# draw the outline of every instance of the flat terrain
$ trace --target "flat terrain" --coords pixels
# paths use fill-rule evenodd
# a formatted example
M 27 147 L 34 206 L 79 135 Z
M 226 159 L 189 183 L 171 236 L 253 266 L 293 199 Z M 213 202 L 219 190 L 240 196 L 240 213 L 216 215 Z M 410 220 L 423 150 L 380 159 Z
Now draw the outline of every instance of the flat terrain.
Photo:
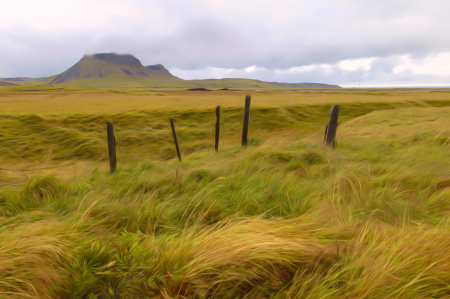
M 450 100 L 450 90 L 361 90 L 350 89 L 342 90 L 325 90 L 273 91 L 269 90 L 221 91 L 201 91 L 130 89 L 94 89 L 80 87 L 55 85 L 51 86 L 34 87 L 36 86 L 0 88 L 0 102 L 2 109 L 2 114 L 31 114 L 53 115 L 76 114 L 107 114 L 134 111 L 139 111 L 194 109 L 214 109 L 218 104 L 227 107 L 242 107 L 245 95 L 250 93 L 253 97 L 253 105 L 260 107 L 275 107 L 284 106 L 356 103 L 362 103 L 420 101 Z
M 448 298 L 450 294 L 450 90 L 372 90 L 228 91 L 192 92 L 177 90 L 106 90 L 54 85 L 49 87 L 0 87 L 0 270 L 0 298 L 411 298 Z M 323 146 L 323 133 L 332 104 L 341 104 L 341 110 L 336 149 Z M 112 175 L 108 170 L 105 121 L 114 121 L 118 154 L 118 170 Z M 244 96 L 252 94 L 249 139 L 246 149 L 240 146 Z M 218 104 L 222 106 L 221 139 L 218 153 L 214 152 L 215 108 Z M 182 162 L 177 161 L 168 118 L 174 118 L 183 158 Z

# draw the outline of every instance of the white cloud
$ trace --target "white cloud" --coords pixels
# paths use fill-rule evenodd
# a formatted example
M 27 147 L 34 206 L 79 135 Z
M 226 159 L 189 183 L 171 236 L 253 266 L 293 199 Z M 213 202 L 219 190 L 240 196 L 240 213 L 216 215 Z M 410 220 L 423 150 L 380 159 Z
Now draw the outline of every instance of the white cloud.
M 255 65 L 248 67 L 243 70 L 247 73 L 252 73 L 264 71 L 267 69 L 259 67 L 258 67 Z
M 339 68 L 344 71 L 354 71 L 361 70 L 366 71 L 366 72 L 370 70 L 372 66 L 372 64 L 376 59 L 376 57 L 370 57 L 372 58 L 353 59 L 349 59 L 341 61 L 338 64 Z
M 185 70 L 177 68 L 170 68 L 169 71 L 174 75 L 186 80 L 201 79 L 210 79 L 233 78 L 240 78 L 244 77 L 248 75 L 245 69 L 241 70 L 220 68 L 212 67 L 208 67 L 201 69 L 189 70 Z
M 288 69 L 276 69 L 275 72 L 279 74 L 284 72 L 295 73 L 303 73 L 312 71 L 317 69 L 321 66 L 315 65 L 317 64 L 312 64 L 312 65 L 293 67 L 292 67 Z
M 421 74 L 432 75 L 445 76 L 450 75 L 450 52 L 446 52 L 428 56 L 420 60 L 416 60 L 410 57 L 410 55 L 405 55 L 401 56 L 401 63 L 394 68 L 393 71 L 394 74 L 399 74 L 405 72 L 412 72 L 415 74 Z
M 185 70 L 177 68 L 169 69 L 172 73 L 184 79 L 219 78 L 254 78 L 266 81 L 288 82 L 292 83 L 305 82 L 315 82 L 337 84 L 346 87 L 387 87 L 410 86 L 450 86 L 449 73 L 446 67 L 449 63 L 450 55 L 445 53 L 441 55 L 435 55 L 416 61 L 406 55 L 383 58 L 373 57 L 343 60 L 333 64 L 313 64 L 282 69 L 270 69 L 253 66 L 245 68 L 217 68 L 209 67 L 193 70 Z M 416 75 L 410 75 L 413 70 Z

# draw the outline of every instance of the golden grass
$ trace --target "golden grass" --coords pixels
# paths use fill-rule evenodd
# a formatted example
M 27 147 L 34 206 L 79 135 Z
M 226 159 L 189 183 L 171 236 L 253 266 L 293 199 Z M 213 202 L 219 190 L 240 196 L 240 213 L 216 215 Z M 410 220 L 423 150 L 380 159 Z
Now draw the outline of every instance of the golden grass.
M 265 292 L 258 285 L 270 283 L 273 290 L 282 287 L 283 281 L 294 271 L 299 268 L 311 271 L 320 271 L 327 263 L 331 263 L 337 258 L 335 248 L 320 241 L 321 232 L 301 218 L 288 221 L 266 221 L 259 218 L 238 220 L 234 223 L 226 224 L 222 223 L 203 229 L 194 227 L 163 243 L 147 241 L 142 243 L 151 251 L 155 251 L 155 246 L 161 246 L 162 251 L 158 258 L 158 265 L 145 275 L 149 276 L 147 283 L 158 292 L 158 288 L 165 297 L 172 298 L 180 296 L 189 298 L 198 297 L 222 297 L 232 292 L 239 297 L 244 296 L 246 291 L 261 295 Z
M 174 99 L 165 103 L 152 100 L 153 95 L 136 95 L 137 90 L 123 90 L 119 93 L 99 91 L 91 94 L 89 110 L 84 112 L 67 98 L 82 98 L 83 92 L 52 93 L 68 111 L 56 111 L 57 107 L 41 107 L 40 115 L 29 115 L 34 106 L 22 101 L 24 113 L 5 112 L 0 121 L 0 162 L 0 184 L 17 182 L 19 186 L 3 187 L 0 193 L 0 297 L 9 298 L 382 298 L 446 298 L 450 296 L 450 248 L 448 233 L 450 226 L 450 101 L 444 92 L 387 90 L 375 95 L 371 92 L 263 92 L 253 94 L 249 146 L 242 149 L 239 144 L 244 93 L 191 93 L 179 91 L 163 91 L 168 94 L 158 98 L 178 98 L 186 106 L 170 107 Z M 342 104 L 336 149 L 323 146 L 323 131 L 331 104 Z M 106 151 L 105 120 L 115 121 L 119 158 L 117 173 L 109 174 Z M 213 149 L 214 105 L 220 103 L 229 108 L 223 110 L 223 134 L 218 154 Z M 183 159 L 180 163 L 175 157 L 168 117 L 175 117 Z M 95 104 L 117 95 L 117 103 L 94 110 Z M 142 99 L 149 104 L 138 111 L 128 111 Z M 21 93 L 18 97 L 40 97 L 46 103 L 44 94 Z M 41 168 L 47 169 L 13 173 L 12 169 Z M 28 137 L 37 139 L 8 144 L 15 140 Z M 46 145 L 52 149 L 32 150 Z M 5 97 L 16 97 L 10 90 Z M 120 96 L 129 99 L 121 103 Z
M 372 138 L 376 137 L 377 141 L 388 139 L 403 138 L 410 138 L 416 136 L 427 134 L 437 136 L 450 136 L 450 110 L 447 108 L 404 108 L 406 109 L 370 113 L 349 121 L 342 125 L 341 131 L 342 138 L 350 138 L 354 137 L 367 138 Z
M 71 243 L 67 238 L 64 228 L 65 224 L 54 220 L 48 221 L 37 221 L 16 225 L 11 223 L 15 223 L 14 219 L 2 220 L 2 228 L 0 232 L 0 296 L 3 298 L 55 298 L 57 293 L 61 292 L 60 285 L 66 281 L 68 277 L 68 273 L 63 270 L 64 264 L 70 262 L 70 254 L 69 250 Z
M 450 94 L 445 92 L 400 90 L 376 91 L 359 91 L 353 90 L 331 91 L 220 91 L 207 92 L 172 90 L 150 90 L 142 89 L 120 90 L 90 89 L 77 87 L 72 89 L 81 89 L 81 91 L 71 91 L 58 90 L 50 92 L 26 92 L 19 89 L 13 92 L 11 88 L 0 88 L 0 103 L 2 107 L 2 114 L 27 114 L 31 113 L 46 115 L 88 114 L 119 113 L 128 111 L 157 110 L 166 109 L 170 110 L 189 109 L 212 109 L 218 105 L 225 107 L 243 107 L 245 94 L 251 94 L 253 98 L 252 106 L 269 107 L 328 104 L 363 103 L 380 102 L 429 101 L 450 100 Z

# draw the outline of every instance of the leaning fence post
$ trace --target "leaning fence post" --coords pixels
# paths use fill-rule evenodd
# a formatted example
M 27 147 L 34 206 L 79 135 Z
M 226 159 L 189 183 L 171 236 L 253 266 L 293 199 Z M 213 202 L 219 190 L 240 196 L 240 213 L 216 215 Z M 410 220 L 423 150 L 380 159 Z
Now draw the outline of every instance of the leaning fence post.
M 327 133 L 328 129 L 328 123 L 325 128 L 324 138 L 324 142 L 326 142 Z
M 108 150 L 109 154 L 110 170 L 111 173 L 115 172 L 116 168 L 116 149 L 115 144 L 116 146 L 114 133 L 113 122 L 108 120 L 107 125 L 107 132 Z
M 339 112 L 340 106 L 338 105 L 333 105 L 331 109 L 330 117 L 328 125 L 328 129 L 326 139 L 326 144 L 334 147 L 335 145 L 335 141 L 337 128 L 338 122 Z
M 218 150 L 219 142 L 219 138 L 220 120 L 220 106 L 217 106 L 216 109 L 216 122 L 215 139 L 215 149 L 216 153 Z
M 247 95 L 245 99 L 244 121 L 243 123 L 242 142 L 242 146 L 246 146 L 248 141 L 248 132 L 249 124 L 250 110 L 251 96 L 249 95 Z
M 181 157 L 179 148 L 177 138 L 175 129 L 173 120 L 171 117 L 170 122 L 171 126 L 174 139 L 174 141 L 176 148 L 177 153 L 179 161 L 181 161 Z

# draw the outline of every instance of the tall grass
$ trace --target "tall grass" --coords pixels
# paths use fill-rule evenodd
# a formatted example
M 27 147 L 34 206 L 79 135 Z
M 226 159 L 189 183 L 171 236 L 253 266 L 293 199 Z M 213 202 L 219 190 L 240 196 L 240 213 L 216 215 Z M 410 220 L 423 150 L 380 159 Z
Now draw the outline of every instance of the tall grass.
M 449 223 L 450 203 L 449 108 L 418 108 L 418 103 L 380 104 L 374 107 L 355 103 L 352 111 L 343 109 L 336 149 L 330 149 L 322 144 L 322 129 L 329 112 L 329 106 L 266 108 L 252 110 L 250 134 L 252 141 L 246 149 L 238 146 L 242 110 L 230 109 L 224 125 L 224 142 L 218 153 L 213 152 L 212 130 L 204 128 L 214 123 L 213 115 L 203 111 L 136 112 L 116 115 L 38 116 L 4 116 L 2 141 L 7 142 L 20 138 L 62 133 L 62 138 L 53 140 L 70 145 L 80 143 L 80 151 L 70 146 L 61 150 L 61 158 L 49 153 L 27 155 L 21 150 L 50 142 L 28 140 L 18 146 L 2 145 L 2 169 L 16 168 L 34 163 L 33 158 L 50 167 L 67 161 L 88 167 L 78 176 L 65 175 L 64 170 L 48 169 L 31 173 L 25 184 L 1 188 L 0 194 L 0 293 L 2 298 L 184 298 L 445 298 L 450 296 Z M 120 156 L 117 172 L 111 175 L 106 167 L 104 121 L 115 119 Z M 166 118 L 177 117 L 184 162 L 175 160 Z M 9 181 L 8 170 L 0 170 L 1 180 Z M 87 156 L 77 154 L 85 151 L 90 145 L 93 151 Z M 126 138 L 131 138 L 129 143 L 119 143 Z M 16 149 L 17 156 L 6 153 Z

